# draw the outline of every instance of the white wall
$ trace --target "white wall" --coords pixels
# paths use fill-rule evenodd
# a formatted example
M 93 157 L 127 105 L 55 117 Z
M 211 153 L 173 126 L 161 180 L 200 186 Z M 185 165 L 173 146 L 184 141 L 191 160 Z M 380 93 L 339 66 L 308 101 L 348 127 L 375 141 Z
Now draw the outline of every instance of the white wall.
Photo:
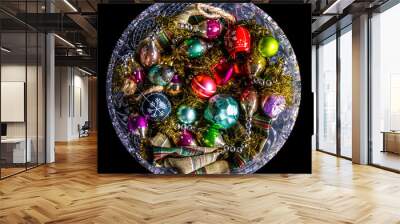
M 81 72 L 77 69 L 72 67 L 56 67 L 56 80 L 55 87 L 56 85 L 55 98 L 55 141 L 67 141 L 79 138 L 78 125 L 83 125 L 85 121 L 88 121 L 88 78 Z

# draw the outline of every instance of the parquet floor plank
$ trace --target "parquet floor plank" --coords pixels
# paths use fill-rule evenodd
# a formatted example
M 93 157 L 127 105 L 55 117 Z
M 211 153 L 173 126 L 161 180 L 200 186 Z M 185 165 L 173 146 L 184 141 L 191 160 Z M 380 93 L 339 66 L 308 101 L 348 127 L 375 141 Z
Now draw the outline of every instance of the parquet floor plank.
M 134 174 L 97 174 L 96 163 L 96 137 L 90 137 L 67 143 L 58 143 L 56 147 L 56 163 L 42 166 L 0 181 L 0 223 L 175 223 L 325 223 L 400 223 L 400 175 L 368 166 L 355 165 L 348 161 L 318 152 L 313 152 L 313 175 L 267 175 L 195 177 L 149 176 Z

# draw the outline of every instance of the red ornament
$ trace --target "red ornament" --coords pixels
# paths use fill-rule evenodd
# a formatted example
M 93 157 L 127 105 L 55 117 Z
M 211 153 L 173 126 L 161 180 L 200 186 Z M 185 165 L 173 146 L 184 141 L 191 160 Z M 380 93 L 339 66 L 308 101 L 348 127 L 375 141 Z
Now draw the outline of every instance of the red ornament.
M 214 80 L 209 76 L 204 74 L 199 74 L 192 79 L 191 86 L 193 91 L 199 98 L 206 99 L 212 96 L 216 91 L 216 84 Z
M 250 32 L 244 27 L 239 25 L 237 26 L 231 26 L 226 33 L 224 39 L 224 43 L 229 52 L 230 55 L 234 58 L 236 58 L 237 54 L 240 53 L 249 53 L 250 51 L 250 47 L 251 39 Z
M 233 72 L 233 67 L 226 59 L 222 57 L 219 61 L 218 63 L 213 66 L 212 66 L 211 70 L 213 73 L 214 79 L 215 77 L 216 84 L 220 86 L 225 84 L 231 79 Z

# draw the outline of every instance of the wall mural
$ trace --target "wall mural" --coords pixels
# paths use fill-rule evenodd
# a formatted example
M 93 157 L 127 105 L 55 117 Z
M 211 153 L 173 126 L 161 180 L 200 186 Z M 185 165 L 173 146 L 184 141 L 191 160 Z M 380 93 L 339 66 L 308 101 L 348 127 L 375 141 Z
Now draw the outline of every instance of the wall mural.
M 157 174 L 246 174 L 255 172 L 269 162 L 280 150 L 290 135 L 297 119 L 301 98 L 301 78 L 296 56 L 289 41 L 279 26 L 268 14 L 252 3 L 158 3 L 150 6 L 133 19 L 115 44 L 108 67 L 105 88 L 106 101 L 113 128 L 125 148 L 138 163 L 152 173 Z

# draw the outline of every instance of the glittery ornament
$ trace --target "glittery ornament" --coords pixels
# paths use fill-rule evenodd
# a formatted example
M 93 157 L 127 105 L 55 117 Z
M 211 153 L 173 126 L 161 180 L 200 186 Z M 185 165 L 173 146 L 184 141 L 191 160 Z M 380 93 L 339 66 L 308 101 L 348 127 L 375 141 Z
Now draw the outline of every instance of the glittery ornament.
M 218 128 L 211 126 L 203 133 L 201 140 L 204 145 L 208 147 L 221 147 L 225 145 L 226 144 L 223 139 L 221 134 Z
M 252 77 L 256 77 L 260 76 L 265 69 L 266 67 L 266 63 L 267 63 L 265 58 L 255 50 L 253 50 L 253 51 L 248 58 L 246 62 L 246 73 Z
M 156 43 L 155 40 L 153 40 L 149 38 L 148 38 L 146 39 L 145 39 L 139 49 L 139 55 L 140 63 L 145 67 L 149 67 L 155 64 L 158 64 L 160 60 L 161 54 L 160 49 L 158 48 Z
M 185 129 L 186 130 L 183 130 L 179 139 L 178 145 L 181 146 L 196 146 L 197 144 L 193 134 L 189 131 Z
M 218 94 L 209 99 L 208 105 L 204 113 L 204 118 L 213 124 L 217 125 L 218 128 L 225 129 L 229 128 L 236 124 L 239 117 L 239 108 L 238 104 L 234 98 L 228 95 Z
M 171 112 L 171 104 L 167 97 L 162 93 L 160 92 L 154 92 L 144 96 L 141 105 L 140 109 L 143 115 L 147 116 L 151 119 L 155 121 L 159 121 L 163 120 L 169 116 Z
M 189 124 L 193 123 L 196 119 L 197 117 L 197 113 L 195 109 L 191 107 L 184 105 L 182 105 L 178 108 L 177 113 L 177 117 L 179 121 L 185 124 Z
M 175 96 L 181 93 L 182 93 L 182 82 L 180 78 L 179 79 L 179 75 L 175 74 L 168 85 L 167 84 L 166 91 L 167 93 L 172 96 Z
M 286 103 L 285 99 L 283 96 L 279 95 L 274 95 L 271 94 L 264 96 L 262 102 L 261 101 L 261 106 L 265 114 L 271 118 L 275 118 L 285 109 Z
M 128 96 L 131 95 L 132 95 L 136 92 L 137 88 L 137 83 L 131 79 L 129 79 L 129 78 L 125 80 L 121 90 L 122 90 L 123 93 Z
M 253 89 L 247 89 L 243 91 L 240 98 L 240 103 L 241 107 L 245 113 L 245 115 L 247 119 L 251 118 L 256 111 L 257 111 L 258 103 L 258 97 L 257 92 Z
M 211 44 L 209 44 L 203 40 L 199 38 L 194 37 L 186 40 L 184 42 L 181 48 L 182 51 L 186 54 L 188 58 L 192 59 L 200 57 L 204 55 L 208 48 L 209 49 L 211 46 Z
M 238 25 L 236 26 L 233 25 L 228 28 L 228 30 L 225 35 L 224 39 L 224 43 L 226 48 L 231 56 L 236 59 L 237 55 L 240 54 L 245 54 L 250 53 L 250 49 L 251 39 L 250 33 L 246 27 Z
M 216 91 L 216 84 L 214 80 L 209 76 L 204 74 L 199 74 L 192 79 L 191 83 L 191 87 L 194 93 L 200 98 L 205 99 L 211 97 Z
M 140 136 L 140 138 L 145 138 L 148 128 L 148 122 L 146 117 L 145 116 L 137 115 L 139 116 L 129 117 L 128 120 L 128 129 L 130 132 L 131 133 Z
M 174 76 L 175 72 L 174 68 L 166 65 L 153 65 L 150 69 L 147 76 L 151 83 L 155 84 L 156 85 L 164 86 L 168 84 Z
M 231 78 L 233 74 L 233 67 L 225 58 L 221 58 L 218 62 L 218 63 L 214 65 L 211 69 L 213 73 L 214 78 L 217 85 L 221 86 L 226 84 Z
M 218 38 L 219 35 L 221 34 L 223 27 L 221 23 L 218 19 L 206 19 L 196 26 L 194 26 L 194 31 L 202 37 L 210 40 Z
M 263 57 L 271 57 L 275 55 L 278 52 L 279 48 L 279 43 L 274 37 L 270 36 L 265 36 L 261 38 L 258 44 L 258 50 Z

